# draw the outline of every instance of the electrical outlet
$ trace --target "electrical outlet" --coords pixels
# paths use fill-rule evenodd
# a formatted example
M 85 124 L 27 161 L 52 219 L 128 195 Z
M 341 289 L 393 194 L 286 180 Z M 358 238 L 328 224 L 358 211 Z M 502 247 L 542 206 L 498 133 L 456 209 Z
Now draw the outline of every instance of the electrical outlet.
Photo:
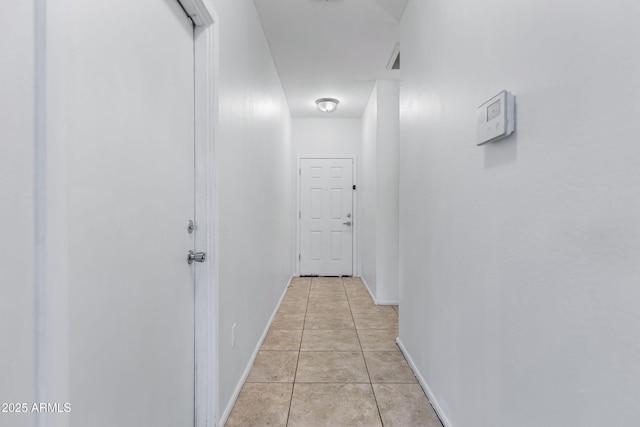
M 231 336 L 231 344 L 232 348 L 235 348 L 236 340 L 236 328 L 237 324 L 234 323 L 232 327 Z

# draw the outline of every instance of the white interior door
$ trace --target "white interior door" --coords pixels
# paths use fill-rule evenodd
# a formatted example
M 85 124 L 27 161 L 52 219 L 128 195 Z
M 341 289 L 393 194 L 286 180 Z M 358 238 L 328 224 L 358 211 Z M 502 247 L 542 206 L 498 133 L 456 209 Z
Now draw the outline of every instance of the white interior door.
M 69 180 L 70 213 L 69 358 L 69 380 L 72 426 L 191 426 L 194 422 L 194 265 L 187 264 L 187 251 L 194 248 L 194 235 L 187 232 L 187 222 L 194 217 L 194 46 L 192 25 L 177 1 L 137 0 L 112 0 L 108 2 L 87 2 L 71 1 L 70 36 L 73 49 L 70 54 L 69 106 L 71 149 Z
M 300 159 L 300 211 L 299 215 L 300 227 L 300 260 L 300 275 L 338 276 L 352 276 L 353 269 L 353 159 Z

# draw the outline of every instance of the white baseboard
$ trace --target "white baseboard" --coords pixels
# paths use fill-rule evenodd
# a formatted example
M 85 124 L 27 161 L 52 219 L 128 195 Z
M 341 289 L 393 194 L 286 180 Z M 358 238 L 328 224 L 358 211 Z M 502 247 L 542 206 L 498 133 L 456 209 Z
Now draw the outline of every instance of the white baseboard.
M 360 280 L 361 279 L 374 303 L 374 304 L 379 305 L 378 302 L 371 291 L 371 290 L 364 277 L 362 276 L 360 276 Z
M 376 299 L 371 291 L 371 290 L 364 277 L 360 276 L 359 278 L 361 279 L 365 286 L 369 294 L 376 305 L 399 305 L 399 301 L 394 300 L 392 301 L 388 301 L 380 300 Z
M 243 373 L 224 411 L 221 416 L 217 425 L 220 426 L 224 426 L 233 408 L 249 374 L 260 349 L 283 300 L 288 288 L 293 280 L 293 275 L 289 280 L 279 300 L 277 305 L 270 318 L 265 328 Z
M 396 342 L 419 382 L 432 406 L 440 419 L 444 427 L 454 427 L 450 420 L 449 420 L 435 396 L 404 346 L 398 336 Z

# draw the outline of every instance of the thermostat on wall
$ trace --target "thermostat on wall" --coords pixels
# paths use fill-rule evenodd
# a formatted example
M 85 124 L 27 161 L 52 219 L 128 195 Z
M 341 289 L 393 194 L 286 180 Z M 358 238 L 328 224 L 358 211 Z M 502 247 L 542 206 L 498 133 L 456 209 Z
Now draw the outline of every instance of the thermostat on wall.
M 509 92 L 505 90 L 484 103 L 478 108 L 477 113 L 478 120 L 477 129 L 477 145 L 480 145 L 507 137 L 515 131 L 515 97 Z

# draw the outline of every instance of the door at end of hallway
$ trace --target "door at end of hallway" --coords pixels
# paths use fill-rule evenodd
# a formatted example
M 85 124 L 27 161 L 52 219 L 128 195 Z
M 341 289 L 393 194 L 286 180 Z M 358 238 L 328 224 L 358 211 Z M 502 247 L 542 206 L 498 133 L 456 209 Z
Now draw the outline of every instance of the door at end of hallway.
M 353 158 L 300 158 L 298 174 L 299 184 L 299 199 L 298 226 L 299 234 L 299 275 L 340 276 L 351 276 L 353 272 L 353 238 L 354 234 L 353 199 Z

